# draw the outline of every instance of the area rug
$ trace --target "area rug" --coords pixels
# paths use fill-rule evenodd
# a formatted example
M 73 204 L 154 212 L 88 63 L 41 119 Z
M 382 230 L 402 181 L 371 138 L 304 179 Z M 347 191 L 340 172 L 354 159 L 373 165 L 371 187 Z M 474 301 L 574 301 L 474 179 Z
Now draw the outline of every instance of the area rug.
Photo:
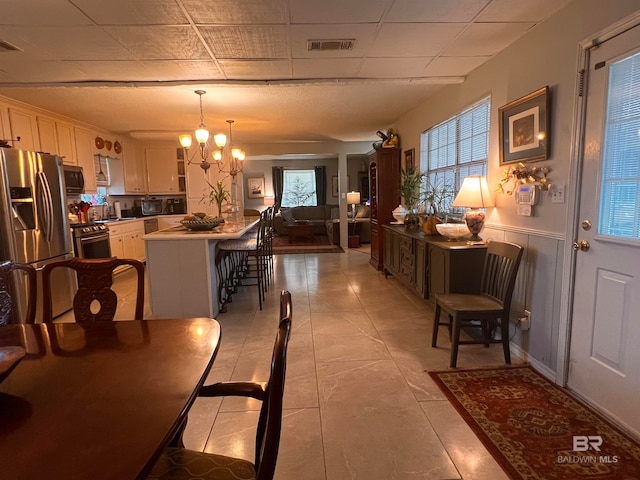
M 607 480 L 640 479 L 640 446 L 564 389 L 560 388 L 527 366 L 494 369 L 462 370 L 429 373 L 451 402 L 511 479 L 542 480 L 563 480 L 578 479 Z
M 321 253 L 338 253 L 343 252 L 342 248 L 338 245 L 332 245 L 327 237 L 322 235 L 314 235 L 313 241 L 297 240 L 291 243 L 288 236 L 278 236 L 273 238 L 273 250 L 274 254 L 298 254 Z

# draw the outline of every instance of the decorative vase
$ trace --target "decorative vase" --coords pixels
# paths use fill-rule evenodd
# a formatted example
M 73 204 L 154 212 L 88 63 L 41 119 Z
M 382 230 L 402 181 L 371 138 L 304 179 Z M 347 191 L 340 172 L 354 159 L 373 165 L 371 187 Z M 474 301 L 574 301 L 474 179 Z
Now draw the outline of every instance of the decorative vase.
M 401 205 L 397 205 L 399 206 L 391 212 L 393 216 L 397 223 L 404 223 L 405 217 L 407 212 L 405 208 Z
M 406 213 L 404 219 L 404 223 L 406 228 L 411 230 L 415 230 L 419 229 L 420 225 L 420 220 L 419 216 L 417 212 L 417 208 L 410 208 Z

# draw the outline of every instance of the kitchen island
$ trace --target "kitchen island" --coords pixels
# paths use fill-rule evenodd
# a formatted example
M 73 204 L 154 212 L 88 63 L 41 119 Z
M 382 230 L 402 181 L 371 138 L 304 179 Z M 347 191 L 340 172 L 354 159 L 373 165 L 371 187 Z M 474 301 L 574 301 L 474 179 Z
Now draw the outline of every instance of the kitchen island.
M 218 283 L 215 261 L 217 244 L 223 240 L 240 238 L 260 220 L 256 217 L 244 217 L 236 222 L 228 222 L 210 231 L 191 231 L 181 226 L 172 227 L 142 236 L 145 242 L 150 303 L 153 316 L 157 318 L 167 318 L 216 317 L 219 312 Z

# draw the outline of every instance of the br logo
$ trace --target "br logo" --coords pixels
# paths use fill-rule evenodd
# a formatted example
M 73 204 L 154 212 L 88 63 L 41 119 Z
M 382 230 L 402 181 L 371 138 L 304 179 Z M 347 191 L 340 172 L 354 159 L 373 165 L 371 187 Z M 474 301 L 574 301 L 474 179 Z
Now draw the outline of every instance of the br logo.
M 573 436 L 573 451 L 581 451 L 579 452 L 588 451 L 590 448 L 596 451 L 600 451 L 600 446 L 602 445 L 603 441 L 601 436 Z

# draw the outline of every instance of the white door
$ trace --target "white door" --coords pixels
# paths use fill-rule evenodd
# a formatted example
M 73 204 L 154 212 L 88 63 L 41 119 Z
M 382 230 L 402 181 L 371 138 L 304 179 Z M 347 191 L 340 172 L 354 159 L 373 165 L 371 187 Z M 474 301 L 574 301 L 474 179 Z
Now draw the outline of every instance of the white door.
M 640 397 L 640 100 L 640 25 L 592 49 L 586 81 L 587 81 L 584 151 L 579 217 L 576 259 L 576 270 L 571 335 L 568 387 L 640 437 L 640 416 L 637 411 Z

